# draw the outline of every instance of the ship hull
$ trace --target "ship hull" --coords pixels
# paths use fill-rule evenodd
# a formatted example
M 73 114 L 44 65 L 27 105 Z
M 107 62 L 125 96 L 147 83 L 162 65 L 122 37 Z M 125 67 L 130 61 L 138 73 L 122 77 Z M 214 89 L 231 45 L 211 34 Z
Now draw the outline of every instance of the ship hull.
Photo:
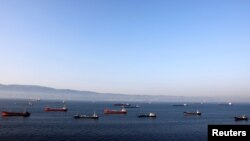
M 156 116 L 143 115 L 139 115 L 138 118 L 146 118 L 147 117 L 152 118 L 156 118 Z
M 104 110 L 104 114 L 127 114 L 127 111 L 123 111 L 111 110 Z
M 116 103 L 118 104 L 112 104 L 115 106 L 121 106 L 119 107 L 127 106 L 131 106 L 131 105 L 127 103 L 126 104 L 120 103 Z
M 67 109 L 57 108 L 45 108 L 44 111 L 47 112 L 67 112 Z
M 190 115 L 194 115 L 201 116 L 201 113 L 196 113 L 184 112 L 184 115 L 188 115 L 186 116 Z
M 248 119 L 249 118 L 236 117 L 234 117 L 235 121 L 239 121 L 243 120 L 247 121 Z
M 88 116 L 84 115 L 75 115 L 74 118 L 77 119 L 99 119 L 99 117 Z
M 124 108 L 140 108 L 140 106 L 124 106 Z
M 30 115 L 30 113 L 28 112 L 8 112 L 4 111 L 0 114 L 4 117 L 12 116 L 16 116 L 29 117 Z

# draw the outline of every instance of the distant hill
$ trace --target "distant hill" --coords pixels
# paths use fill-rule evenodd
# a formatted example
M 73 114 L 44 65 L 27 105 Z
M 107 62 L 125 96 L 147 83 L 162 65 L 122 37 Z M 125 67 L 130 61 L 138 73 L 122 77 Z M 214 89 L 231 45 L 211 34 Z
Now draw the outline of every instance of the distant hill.
M 28 98 L 37 99 L 35 98 L 47 99 L 70 100 L 91 101 L 132 101 L 159 102 L 201 102 L 212 101 L 212 98 L 198 97 L 190 97 L 174 96 L 152 95 L 132 95 L 120 94 L 104 93 L 100 93 L 88 91 L 82 91 L 67 89 L 57 89 L 48 87 L 33 85 L 6 85 L 0 84 L 0 98 L 15 98 L 30 99 Z

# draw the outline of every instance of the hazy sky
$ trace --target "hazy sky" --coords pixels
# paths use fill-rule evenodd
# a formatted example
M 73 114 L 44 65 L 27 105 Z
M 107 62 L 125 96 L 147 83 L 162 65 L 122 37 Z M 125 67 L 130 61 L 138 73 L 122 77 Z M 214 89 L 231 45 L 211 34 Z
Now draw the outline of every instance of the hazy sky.
M 250 95 L 250 0 L 244 0 L 116 0 L 8 0 L 0 0 L 0 84 L 25 84 L 40 85 L 58 88 L 66 88 L 91 91 L 136 94 L 152 94 L 193 96 L 236 95 Z

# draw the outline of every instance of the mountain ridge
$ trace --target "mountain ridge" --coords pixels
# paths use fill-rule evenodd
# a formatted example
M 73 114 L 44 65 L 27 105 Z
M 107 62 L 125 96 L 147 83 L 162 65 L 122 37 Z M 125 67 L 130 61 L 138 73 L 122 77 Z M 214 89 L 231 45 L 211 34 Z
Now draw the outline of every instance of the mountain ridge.
M 156 95 L 132 95 L 124 94 L 106 93 L 102 93 L 89 91 L 85 91 L 69 89 L 58 89 L 50 87 L 38 85 L 28 85 L 10 84 L 6 85 L 4 84 L 0 84 L 0 98 L 20 98 L 24 99 L 37 98 L 45 99 L 70 100 L 91 101 L 136 101 L 157 102 L 199 102 L 214 101 L 214 99 L 210 97 L 206 97 L 198 96 L 197 97 L 191 96 L 188 97 L 184 96 L 178 96 Z

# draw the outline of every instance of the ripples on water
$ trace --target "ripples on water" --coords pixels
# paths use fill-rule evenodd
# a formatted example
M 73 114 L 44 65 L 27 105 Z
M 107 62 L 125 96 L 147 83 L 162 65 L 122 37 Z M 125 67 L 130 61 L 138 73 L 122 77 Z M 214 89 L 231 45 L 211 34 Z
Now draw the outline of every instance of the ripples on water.
M 207 124 L 249 124 L 243 121 L 235 122 L 233 118 L 234 116 L 244 114 L 250 115 L 249 109 L 250 105 L 246 104 L 238 104 L 231 106 L 220 106 L 216 104 L 194 104 L 190 103 L 189 106 L 181 107 L 176 107 L 169 103 L 154 103 L 150 104 L 144 103 L 139 103 L 141 108 L 128 109 L 128 115 L 104 115 L 103 112 L 104 108 L 109 108 L 120 109 L 112 106 L 115 103 L 99 102 L 94 103 L 90 102 L 76 102 L 68 101 L 67 104 L 69 111 L 65 113 L 63 112 L 53 112 L 45 113 L 43 110 L 44 106 L 48 105 L 53 106 L 62 106 L 62 102 L 48 101 L 39 101 L 32 106 L 28 106 L 27 111 L 31 112 L 31 116 L 27 118 L 17 117 L 0 117 L 0 141 L 79 141 L 83 140 L 90 141 L 207 141 Z M 1 110 L 8 110 L 19 111 L 23 110 L 27 102 L 19 100 L 0 100 L 0 106 Z M 83 119 L 73 119 L 73 115 L 80 113 L 91 115 L 94 111 L 100 116 L 99 120 Z M 146 113 L 148 112 L 154 112 L 158 115 L 156 119 L 142 118 L 137 118 L 138 114 Z M 183 111 L 195 111 L 198 109 L 202 112 L 202 116 L 183 116 Z

